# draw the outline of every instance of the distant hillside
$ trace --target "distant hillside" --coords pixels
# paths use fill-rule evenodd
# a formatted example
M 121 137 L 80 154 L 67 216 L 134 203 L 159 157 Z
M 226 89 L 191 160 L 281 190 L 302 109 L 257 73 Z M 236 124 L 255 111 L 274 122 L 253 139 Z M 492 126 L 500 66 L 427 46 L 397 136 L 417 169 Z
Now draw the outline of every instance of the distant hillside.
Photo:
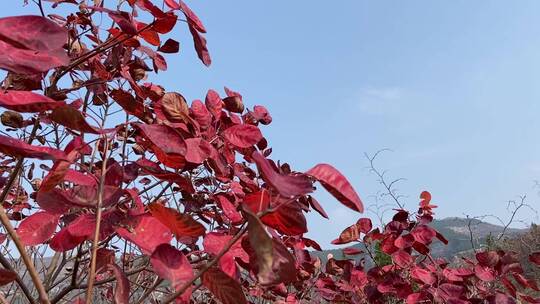
M 430 225 L 447 238 L 449 242 L 447 246 L 437 240 L 431 247 L 433 256 L 438 257 L 452 258 L 460 253 L 471 250 L 471 241 L 469 229 L 469 219 L 456 217 L 451 217 L 435 221 Z M 472 219 L 470 226 L 473 236 L 473 240 L 476 247 L 485 244 L 486 238 L 490 235 L 497 237 L 503 231 L 504 227 L 474 219 Z M 344 256 L 341 249 L 332 249 L 313 253 L 321 258 L 325 261 L 328 254 L 332 254 L 337 259 L 354 258 L 354 256 Z M 504 234 L 509 236 L 524 233 L 529 229 L 520 229 L 508 228 Z M 365 247 L 363 244 L 357 244 L 350 247 L 358 248 L 364 251 Z

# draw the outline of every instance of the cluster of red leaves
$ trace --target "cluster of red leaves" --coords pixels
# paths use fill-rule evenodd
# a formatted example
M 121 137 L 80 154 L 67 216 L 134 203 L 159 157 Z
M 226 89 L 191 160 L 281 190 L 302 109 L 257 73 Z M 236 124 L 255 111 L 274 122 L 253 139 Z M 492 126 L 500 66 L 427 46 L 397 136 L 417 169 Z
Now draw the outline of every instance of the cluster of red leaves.
M 242 95 L 227 88 L 224 95 L 209 89 L 204 101 L 194 100 L 190 105 L 180 93 L 167 91 L 159 85 L 143 81 L 150 70 L 145 61 L 151 61 L 155 72 L 167 68 L 163 54 L 179 51 L 179 43 L 171 38 L 162 43 L 162 36 L 172 30 L 180 12 L 185 16 L 198 56 L 206 66 L 211 63 L 203 34 L 206 30 L 201 21 L 183 1 L 164 1 L 170 10 L 164 11 L 148 0 L 130 0 L 127 4 L 131 11 L 86 6 L 75 1 L 56 1 L 55 5 L 80 4 L 78 11 L 66 17 L 52 15 L 48 18 L 36 16 L 0 18 L 0 41 L 6 57 L 0 57 L 0 67 L 9 71 L 0 98 L 0 106 L 10 110 L 2 115 L 15 130 L 33 125 L 37 129 L 48 128 L 65 135 L 63 143 L 56 137 L 52 144 L 44 134 L 39 145 L 30 144 L 35 137 L 24 140 L 1 135 L 0 150 L 7 158 L 53 160 L 52 168 L 43 165 L 45 177 L 32 184 L 33 192 L 24 196 L 24 207 L 15 209 L 21 202 L 14 199 L 4 205 L 13 219 L 24 217 L 16 232 L 26 246 L 45 245 L 57 252 L 67 252 L 97 245 L 93 241 L 96 234 L 100 248 L 79 267 L 90 267 L 90 261 L 96 259 L 97 273 L 116 277 L 114 298 L 117 303 L 128 303 L 130 295 L 130 282 L 115 258 L 115 254 L 126 254 L 111 244 L 119 240 L 136 245 L 140 254 L 150 256 L 150 272 L 169 282 L 179 302 L 188 302 L 196 279 L 200 277 L 204 286 L 222 303 L 246 303 L 245 293 L 259 295 L 298 281 L 300 260 L 292 251 L 308 246 L 320 248 L 315 242 L 301 237 L 307 230 L 305 213 L 313 209 L 326 216 L 325 211 L 311 195 L 317 181 L 347 207 L 359 212 L 363 210 L 362 202 L 346 178 L 330 165 L 320 164 L 305 172 L 293 171 L 288 164 L 279 164 L 269 158 L 272 152 L 259 127 L 272 123 L 272 118 L 265 106 L 245 107 Z M 129 116 L 126 122 L 106 127 L 106 116 L 91 115 L 114 106 Z M 94 19 L 105 15 L 113 21 L 104 40 Z M 161 194 L 134 187 L 139 183 L 146 186 L 151 179 L 165 188 Z M 61 90 L 59 79 L 68 73 L 75 80 L 71 88 Z M 85 92 L 86 98 L 70 100 L 68 93 L 79 90 Z M 152 21 L 146 24 L 138 18 L 143 11 L 149 13 Z M 39 210 L 25 217 L 21 211 L 33 205 Z M 16 199 L 24 188 L 11 189 L 9 183 L 6 187 Z M 52 68 L 49 86 L 42 88 L 44 77 Z M 34 114 L 25 120 L 20 113 Z M 155 200 L 141 194 L 156 194 Z M 169 199 L 160 198 L 168 189 Z M 83 41 L 95 45 L 90 50 Z M 172 200 L 180 203 L 171 209 Z
M 431 258 L 429 247 L 434 238 L 446 240 L 429 226 L 432 215 L 429 195 L 425 194 L 415 221 L 405 210 L 400 210 L 382 232 L 373 228 L 369 219 L 362 219 L 342 233 L 335 243 L 342 244 L 362 239 L 367 245 L 380 241 L 383 252 L 392 256 L 393 264 L 364 271 L 362 264 L 330 259 L 325 268 L 307 249 L 321 250 L 316 241 L 303 237 L 307 230 L 305 213 L 314 210 L 327 218 L 323 208 L 311 194 L 317 181 L 341 203 L 354 211 L 363 212 L 362 202 L 349 182 L 338 170 L 327 164 L 319 164 L 305 172 L 294 171 L 289 165 L 270 160 L 272 150 L 259 127 L 272 123 L 272 117 L 264 106 L 245 107 L 242 95 L 227 88 L 224 95 L 209 89 L 204 100 L 187 101 L 182 95 L 145 80 L 149 71 L 167 70 L 165 55 L 179 52 L 179 41 L 163 37 L 174 28 L 180 15 L 184 17 L 198 56 L 205 65 L 212 63 L 203 35 L 207 29 L 184 1 L 166 0 L 166 12 L 148 0 L 129 0 L 123 3 L 125 10 L 97 5 L 92 8 L 77 0 L 54 0 L 54 6 L 64 5 L 77 8 L 70 15 L 23 16 L 0 19 L 0 68 L 8 71 L 0 97 L 0 106 L 9 110 L 2 114 L 2 123 L 22 137 L 0 135 L 0 151 L 4 157 L 1 182 L 6 199 L 2 203 L 11 220 L 20 222 L 16 233 L 25 246 L 46 246 L 57 252 L 76 252 L 78 269 L 73 270 L 74 277 L 63 296 L 80 287 L 75 275 L 95 272 L 103 283 L 96 286 L 100 294 L 117 303 L 129 303 L 134 291 L 128 278 L 129 268 L 141 256 L 147 256 L 149 264 L 138 271 L 153 281 L 156 276 L 169 282 L 171 290 L 166 301 L 189 302 L 193 291 L 201 288 L 223 303 L 247 303 L 249 297 L 262 297 L 271 301 L 292 303 L 324 300 L 357 303 L 365 302 L 382 303 L 388 295 L 414 303 L 436 301 L 450 303 L 478 303 L 484 299 L 498 303 L 511 303 L 516 296 L 532 303 L 539 302 L 517 291 L 516 283 L 537 290 L 535 283 L 524 278 L 511 253 L 497 252 L 479 253 L 476 261 L 467 260 L 467 267 L 450 270 L 445 262 Z M 44 174 L 43 180 L 32 178 L 35 163 L 24 167 L 25 175 L 32 184 L 14 187 L 19 168 L 11 162 L 15 159 L 39 162 Z M 2 285 L 15 280 L 18 275 L 8 270 L 1 270 Z M 126 117 L 125 122 L 107 118 L 113 106 Z M 118 242 L 138 248 L 134 255 L 114 245 Z M 109 16 L 112 25 L 104 31 L 103 18 Z M 38 209 L 26 217 L 22 210 Z M 540 257 L 533 254 L 531 261 L 537 264 Z M 72 83 L 65 84 L 64 75 L 69 75 Z M 50 168 L 43 161 L 54 161 Z
M 540 291 L 536 281 L 525 278 L 523 269 L 518 261 L 516 253 L 500 251 L 478 251 L 473 258 L 462 258 L 463 262 L 453 266 L 445 259 L 432 257 L 430 247 L 434 242 L 439 241 L 447 244 L 447 240 L 438 232 L 429 226 L 433 219 L 433 208 L 437 207 L 430 204 L 431 196 L 429 192 L 422 192 L 420 206 L 418 213 L 412 214 L 405 210 L 397 210 L 391 221 L 383 229 L 373 228 L 369 218 L 362 218 L 355 224 L 345 229 L 334 243 L 343 244 L 354 242 L 363 242 L 370 251 L 377 242 L 381 251 L 392 259 L 390 265 L 377 265 L 365 270 L 363 259 L 356 263 L 352 260 L 337 260 L 330 258 L 326 265 L 326 273 L 319 275 L 315 282 L 319 294 L 328 301 L 359 303 L 386 303 L 392 300 L 408 303 L 449 303 L 453 304 L 482 303 L 508 304 L 513 303 L 540 303 L 540 298 L 534 298 L 529 294 Z M 538 258 L 540 252 L 530 256 L 531 262 L 540 266 Z M 344 249 L 345 254 L 362 254 L 360 250 Z

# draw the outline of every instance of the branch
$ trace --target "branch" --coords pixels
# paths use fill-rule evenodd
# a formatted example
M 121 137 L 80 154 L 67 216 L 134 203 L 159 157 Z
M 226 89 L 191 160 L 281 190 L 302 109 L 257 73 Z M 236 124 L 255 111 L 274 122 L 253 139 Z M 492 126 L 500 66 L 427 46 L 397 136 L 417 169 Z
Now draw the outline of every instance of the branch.
M 385 151 L 391 151 L 388 149 L 384 149 L 377 151 L 371 158 L 367 153 L 363 153 L 368 160 L 370 164 L 369 168 L 371 172 L 377 175 L 379 182 L 386 190 L 386 194 L 390 196 L 393 199 L 400 209 L 404 209 L 404 205 L 399 201 L 400 196 L 395 194 L 395 190 L 393 188 L 394 184 L 400 181 L 405 180 L 404 178 L 400 178 L 392 181 L 393 182 L 388 183 L 383 175 L 387 172 L 386 171 L 381 173 L 375 166 L 374 163 L 375 159 L 377 158 L 379 154 Z
M 49 304 L 48 296 L 43 284 L 34 266 L 33 262 L 27 253 L 24 245 L 19 238 L 3 206 L 4 203 L 14 183 L 22 168 L 24 158 L 22 157 L 18 159 L 18 160 L 7 182 L 3 191 L 0 196 L 0 221 L 15 244 L 28 271 L 35 286 L 38 291 L 40 300 L 42 303 Z M 30 145 L 36 135 L 39 125 L 39 120 L 36 119 L 28 141 Z
M 103 191 L 104 188 L 107 162 L 108 139 L 104 135 L 104 158 L 102 161 L 102 166 L 99 186 L 98 191 L 98 197 L 96 209 L 96 223 L 92 247 L 90 271 L 88 281 L 88 287 L 86 297 L 86 304 L 92 304 L 92 295 L 94 282 L 96 273 L 97 253 L 100 231 L 102 213 Z M 96 145 L 96 149 L 98 149 L 99 141 Z

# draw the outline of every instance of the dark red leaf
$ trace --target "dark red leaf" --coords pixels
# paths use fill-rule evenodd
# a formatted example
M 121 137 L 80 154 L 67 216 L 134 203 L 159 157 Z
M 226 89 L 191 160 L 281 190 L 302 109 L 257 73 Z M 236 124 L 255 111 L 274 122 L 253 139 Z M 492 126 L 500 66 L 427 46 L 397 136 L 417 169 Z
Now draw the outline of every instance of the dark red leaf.
M 268 159 L 266 159 L 263 155 L 256 151 L 251 156 L 255 162 L 264 180 L 278 191 L 283 197 L 288 198 L 307 194 L 313 191 L 313 187 L 311 182 L 307 176 L 302 174 L 295 175 L 287 174 L 281 174 L 277 172 Z
M 147 139 L 153 144 L 152 148 L 158 159 L 160 161 L 166 166 L 177 169 L 183 168 L 185 164 L 185 157 L 187 150 L 187 146 L 185 142 L 178 132 L 169 126 L 152 124 L 154 125 L 142 124 L 133 124 L 142 131 Z
M 15 280 L 16 280 L 17 276 L 17 273 L 13 271 L 1 268 L 0 269 L 0 286 L 2 286 L 10 283 Z
M 328 192 L 329 192 L 337 199 L 346 206 L 358 212 L 363 212 L 363 205 L 360 198 L 349 182 L 340 172 L 330 165 L 326 164 L 319 164 L 306 172 L 306 173 L 319 181 Z
M 126 112 L 139 118 L 144 121 L 147 121 L 151 116 L 149 109 L 141 102 L 135 99 L 133 95 L 123 90 L 115 89 L 111 91 L 110 95 Z
M 310 196 L 309 198 L 309 202 L 312 208 L 316 211 L 322 216 L 327 219 L 329 219 L 329 218 L 326 212 L 323 208 L 315 198 Z
M 101 130 L 95 127 L 90 125 L 85 119 L 82 113 L 76 109 L 68 105 L 64 105 L 53 110 L 49 117 L 53 121 L 68 128 L 82 132 L 86 133 L 99 134 L 106 132 L 105 130 Z
M 205 38 L 198 32 L 194 26 L 190 23 L 189 25 L 189 29 L 191 34 L 193 38 L 195 49 L 197 53 L 199 58 L 206 66 L 210 66 L 211 64 L 211 59 L 207 46 L 207 42 Z
M 530 255 L 529 256 L 529 260 L 533 263 L 540 266 L 540 252 L 535 252 Z
M 159 51 L 163 53 L 176 53 L 179 51 L 180 47 L 179 42 L 173 39 L 167 39 L 164 44 L 159 47 L 158 50 Z
M 263 225 L 259 219 L 248 210 L 246 213 L 248 220 L 248 235 L 251 246 L 255 252 L 257 268 L 257 276 L 260 284 L 265 286 L 291 282 L 296 278 L 296 271 L 294 258 L 289 251 L 283 244 L 269 236 L 265 230 Z
M 113 271 L 114 275 L 116 278 L 116 286 L 114 295 L 114 299 L 116 304 L 129 304 L 130 289 L 130 285 L 125 273 L 123 271 L 118 265 L 114 264 L 109 264 L 109 268 Z
M 204 26 L 200 20 L 194 12 L 186 5 L 184 1 L 180 0 L 179 1 L 180 5 L 180 9 L 184 12 L 185 15 L 188 20 L 189 25 L 191 26 L 199 32 L 204 33 L 206 33 L 206 30 Z M 170 0 L 168 1 L 172 1 L 174 0 Z
M 236 281 L 220 270 L 216 268 L 211 268 L 205 272 L 202 277 L 202 281 L 203 285 L 209 289 L 214 296 L 218 299 L 224 304 L 248 304 L 244 294 L 242 290 L 242 286 Z

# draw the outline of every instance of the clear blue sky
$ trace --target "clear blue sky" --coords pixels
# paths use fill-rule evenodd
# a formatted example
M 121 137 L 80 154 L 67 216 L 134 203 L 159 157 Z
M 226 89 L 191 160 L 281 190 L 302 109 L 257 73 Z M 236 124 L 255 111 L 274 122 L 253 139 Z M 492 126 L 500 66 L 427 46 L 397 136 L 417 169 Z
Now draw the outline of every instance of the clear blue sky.
M 263 130 L 273 147 L 273 158 L 290 162 L 296 170 L 305 170 L 319 162 L 331 163 L 347 175 L 367 204 L 378 189 L 375 179 L 365 168 L 364 152 L 373 153 L 382 148 L 391 148 L 395 152 L 384 154 L 379 160 L 380 167 L 389 170 L 390 176 L 408 178 L 399 187 L 408 207 L 414 210 L 420 192 L 427 189 L 432 193 L 439 217 L 488 214 L 506 215 L 506 201 L 528 193 L 528 202 L 540 210 L 537 192 L 533 187 L 533 181 L 540 178 L 540 1 L 360 1 L 356 0 L 326 1 L 229 1 L 187 1 L 206 24 L 213 65 L 207 69 L 197 60 L 188 31 L 184 27 L 172 34 L 181 41 L 181 54 L 168 55 L 169 70 L 153 78 L 170 90 L 177 90 L 189 99 L 203 98 L 208 88 L 221 89 L 224 85 L 241 92 L 247 105 L 265 104 L 275 121 Z M 346 209 L 322 191 L 318 196 L 332 218 L 329 222 L 317 216 L 309 216 L 310 236 L 320 240 L 324 248 L 344 228 L 360 216 Z M 22 0 L 4 5 L 2 15 L 38 12 L 34 6 L 22 9 Z M 520 218 L 537 221 L 529 211 Z

